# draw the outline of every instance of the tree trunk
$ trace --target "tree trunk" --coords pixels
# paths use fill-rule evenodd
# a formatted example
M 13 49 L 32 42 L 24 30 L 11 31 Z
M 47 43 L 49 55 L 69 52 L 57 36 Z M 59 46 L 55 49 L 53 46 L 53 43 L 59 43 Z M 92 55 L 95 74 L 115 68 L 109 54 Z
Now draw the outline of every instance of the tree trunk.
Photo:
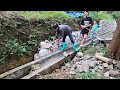
M 114 33 L 113 39 L 112 40 L 108 48 L 109 52 L 108 52 L 107 56 L 109 56 L 114 59 L 119 60 L 120 60 L 120 19 L 117 23 L 117 27 L 115 32 Z

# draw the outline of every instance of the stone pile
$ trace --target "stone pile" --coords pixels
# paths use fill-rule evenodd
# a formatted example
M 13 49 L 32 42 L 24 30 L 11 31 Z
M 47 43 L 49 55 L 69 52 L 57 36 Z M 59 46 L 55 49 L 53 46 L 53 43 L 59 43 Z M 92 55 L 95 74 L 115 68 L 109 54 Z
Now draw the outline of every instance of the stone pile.
M 85 73 L 90 72 L 95 73 L 99 76 L 103 76 L 109 78 L 114 78 L 112 77 L 116 76 L 120 75 L 119 71 L 114 69 L 114 64 L 115 66 L 116 62 L 117 61 L 113 60 L 113 63 L 109 64 L 96 59 L 96 58 L 89 55 L 85 55 L 81 52 L 78 52 L 72 61 L 72 64 L 68 63 L 67 62 L 66 67 L 71 68 L 70 72 L 68 73 L 73 74 L 80 73 L 87 72 Z
M 46 40 L 41 42 L 40 43 L 38 50 L 38 54 L 37 52 L 34 56 L 34 60 L 40 59 L 41 58 L 52 53 L 53 52 L 59 50 L 60 46 L 61 48 L 61 44 L 62 38 L 59 43 L 57 40 L 51 41 Z M 76 44 L 80 41 L 80 31 L 76 31 L 72 33 L 73 37 L 74 40 Z M 66 46 L 67 48 L 71 47 L 71 42 L 69 38 L 69 36 L 67 36 L 65 42 L 66 40 Z
M 96 36 L 97 38 L 105 40 L 104 39 L 106 40 L 111 39 L 112 39 L 113 35 L 113 33 L 116 29 L 117 25 L 116 21 L 112 20 L 101 20 L 99 24 L 99 28 L 97 29 Z M 109 32 L 109 33 L 108 34 L 108 32 Z

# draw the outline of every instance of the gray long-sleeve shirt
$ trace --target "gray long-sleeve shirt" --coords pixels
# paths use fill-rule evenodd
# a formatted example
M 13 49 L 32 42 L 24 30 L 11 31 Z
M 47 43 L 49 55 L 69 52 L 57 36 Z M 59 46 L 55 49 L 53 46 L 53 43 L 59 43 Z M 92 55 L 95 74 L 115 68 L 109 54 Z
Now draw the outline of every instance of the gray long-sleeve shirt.
M 56 33 L 55 38 L 59 36 L 63 36 L 62 37 L 65 35 L 66 37 L 71 31 L 72 33 L 72 28 L 67 25 L 59 25 L 57 30 Z

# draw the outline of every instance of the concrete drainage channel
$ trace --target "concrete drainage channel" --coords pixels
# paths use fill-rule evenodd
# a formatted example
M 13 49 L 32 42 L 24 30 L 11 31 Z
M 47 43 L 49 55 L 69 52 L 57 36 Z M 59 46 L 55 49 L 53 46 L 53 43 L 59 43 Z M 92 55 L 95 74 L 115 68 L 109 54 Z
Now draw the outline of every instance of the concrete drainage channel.
M 70 47 L 66 49 L 65 52 L 68 53 L 68 56 L 65 57 L 63 53 L 65 51 L 59 51 L 59 50 L 54 52 L 51 54 L 47 56 L 37 60 L 31 62 L 18 67 L 2 74 L 0 76 L 1 79 L 28 79 L 32 78 L 39 73 L 40 74 L 46 74 L 51 72 L 65 62 L 66 60 L 71 59 L 77 54 L 73 51 L 72 47 Z M 42 67 L 40 69 L 36 70 L 31 73 L 29 73 L 31 69 L 32 64 L 33 65 L 35 65 L 38 64 Z M 90 39 L 88 38 L 85 42 L 85 44 L 81 47 L 83 47 L 89 44 Z M 78 43 L 77 46 L 80 50 L 80 43 Z

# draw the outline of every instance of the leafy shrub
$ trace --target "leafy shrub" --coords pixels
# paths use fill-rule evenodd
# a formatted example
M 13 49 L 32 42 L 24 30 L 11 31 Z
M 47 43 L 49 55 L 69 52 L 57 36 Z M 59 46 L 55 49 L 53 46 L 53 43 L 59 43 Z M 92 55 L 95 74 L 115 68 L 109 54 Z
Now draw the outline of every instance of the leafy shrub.
M 108 13 L 112 15 L 115 19 L 119 19 L 120 17 L 120 11 L 108 11 Z
M 14 57 L 18 58 L 22 56 L 27 52 L 26 48 L 22 46 L 18 43 L 16 39 L 12 39 L 8 40 L 5 44 L 5 45 L 7 49 L 7 54 L 8 52 L 10 56 L 16 58 Z
M 91 12 L 90 15 L 91 17 L 100 19 L 101 21 L 101 19 L 104 20 L 113 20 L 114 19 L 113 16 L 105 11 L 93 11 L 95 12 Z
M 8 39 L 10 40 L 5 40 L 5 42 L 1 43 L 2 47 L 1 45 L 0 52 L 0 64 L 6 63 L 4 62 L 9 59 L 14 58 L 18 59 L 22 56 L 27 52 L 26 47 L 23 46 L 18 43 L 16 39 Z

